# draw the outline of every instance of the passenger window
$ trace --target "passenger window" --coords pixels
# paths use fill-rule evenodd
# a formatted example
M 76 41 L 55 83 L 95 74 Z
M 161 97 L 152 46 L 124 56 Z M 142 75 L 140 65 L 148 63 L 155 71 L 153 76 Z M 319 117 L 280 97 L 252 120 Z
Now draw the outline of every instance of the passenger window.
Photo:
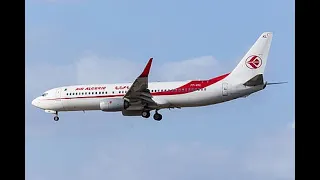
M 101 94 L 101 92 L 98 93 Z
M 107 94 L 107 92 L 104 93 Z
M 97 92 L 94 93 L 97 94 Z

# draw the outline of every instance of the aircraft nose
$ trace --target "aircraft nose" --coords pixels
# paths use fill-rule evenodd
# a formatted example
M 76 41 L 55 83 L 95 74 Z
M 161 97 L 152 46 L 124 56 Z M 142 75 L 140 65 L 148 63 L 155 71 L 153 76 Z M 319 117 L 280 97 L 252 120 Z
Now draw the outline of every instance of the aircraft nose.
M 33 99 L 35 100 L 32 100 L 31 104 L 36 107 L 39 107 L 38 103 L 39 105 L 39 103 L 37 98 Z

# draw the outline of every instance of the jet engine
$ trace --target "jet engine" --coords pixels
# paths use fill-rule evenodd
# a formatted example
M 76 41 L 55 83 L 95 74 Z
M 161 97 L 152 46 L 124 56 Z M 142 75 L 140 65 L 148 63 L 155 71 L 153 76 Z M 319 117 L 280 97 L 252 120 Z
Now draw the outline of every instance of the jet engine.
M 107 99 L 103 99 L 100 103 L 100 109 L 103 111 L 108 112 L 112 112 L 121 111 L 127 109 L 130 105 L 130 104 L 127 100 L 120 98 L 109 98 Z

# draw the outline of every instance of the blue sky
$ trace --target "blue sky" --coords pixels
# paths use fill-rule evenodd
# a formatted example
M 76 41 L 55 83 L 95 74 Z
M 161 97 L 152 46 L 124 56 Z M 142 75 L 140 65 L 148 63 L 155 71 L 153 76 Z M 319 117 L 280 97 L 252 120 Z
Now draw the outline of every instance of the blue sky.
M 282 0 L 244 0 L 240 1 L 178 0 L 173 1 L 121 0 L 26 0 L 26 178 L 32 180 L 72 180 L 103 179 L 113 180 L 136 179 L 142 180 L 157 179 L 201 179 L 248 180 L 252 179 L 269 180 L 294 180 L 294 130 L 291 126 L 294 121 L 295 102 L 294 95 L 294 40 L 294 1 Z M 53 116 L 31 106 L 31 100 L 50 88 L 72 84 L 97 83 L 132 82 L 142 70 L 149 57 L 155 57 L 149 80 L 156 81 L 164 81 L 209 78 L 231 71 L 263 31 L 274 31 L 273 40 L 265 73 L 266 81 L 286 81 L 290 83 L 279 86 L 270 86 L 263 91 L 242 99 L 212 106 L 174 110 L 162 110 L 163 120 L 159 123 L 152 119 L 146 120 L 139 117 L 122 117 L 121 113 L 85 112 L 60 113 L 60 122 L 53 122 Z

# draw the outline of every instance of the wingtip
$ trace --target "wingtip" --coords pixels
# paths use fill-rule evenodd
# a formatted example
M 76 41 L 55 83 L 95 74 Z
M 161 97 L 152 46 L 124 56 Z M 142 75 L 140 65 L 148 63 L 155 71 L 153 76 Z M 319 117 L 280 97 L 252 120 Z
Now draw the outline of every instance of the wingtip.
M 153 57 L 151 57 L 148 62 L 149 63 L 147 64 L 152 63 L 153 59 Z
M 153 57 L 151 57 L 148 62 L 144 69 L 144 70 L 139 77 L 148 77 L 151 67 L 153 59 Z

